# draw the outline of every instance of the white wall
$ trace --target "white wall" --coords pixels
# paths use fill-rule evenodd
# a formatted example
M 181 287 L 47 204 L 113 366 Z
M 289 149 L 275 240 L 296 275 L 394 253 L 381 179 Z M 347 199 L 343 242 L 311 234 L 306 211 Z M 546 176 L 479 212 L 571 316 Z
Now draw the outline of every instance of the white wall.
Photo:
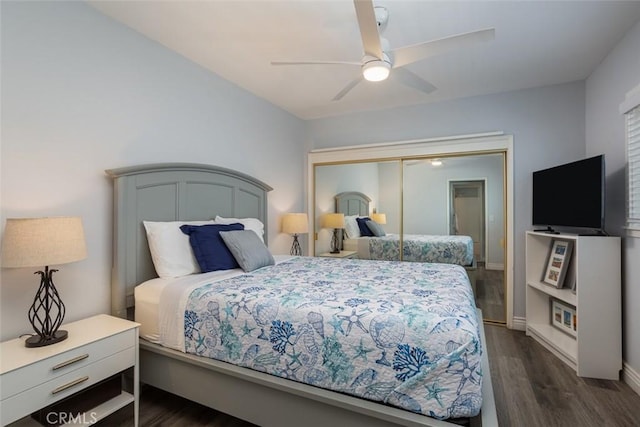
M 606 160 L 607 184 L 606 219 L 607 229 L 611 234 L 623 236 L 626 213 L 626 185 L 625 181 L 626 165 L 625 130 L 624 118 L 617 109 L 628 91 L 640 84 L 640 21 L 629 31 L 625 37 L 605 59 L 586 81 L 586 149 L 588 155 L 605 154 Z M 640 238 L 623 238 L 623 359 L 636 372 L 637 389 L 640 393 L 640 339 L 638 328 L 640 321 L 640 312 L 637 307 L 640 297 Z
M 399 190 L 401 187 L 401 165 L 400 161 L 378 162 L 379 178 L 379 194 L 380 202 L 377 207 L 377 212 L 386 214 L 386 224 L 381 226 L 386 233 L 400 234 L 402 194 Z
M 269 197 L 269 242 L 273 253 L 289 253 L 291 237 L 280 233 L 280 217 L 283 212 L 304 211 L 306 134 L 303 122 L 99 13 L 82 2 L 2 2 L 1 33 L 2 38 L 1 204 L 2 225 L 7 217 L 77 215 L 83 218 L 88 248 L 88 259 L 62 266 L 54 278 L 67 309 L 67 322 L 110 310 L 110 279 L 112 236 L 112 184 L 104 173 L 105 169 L 153 162 L 192 162 L 213 164 L 241 171 L 262 180 L 274 188 Z M 31 330 L 26 314 L 39 284 L 31 269 L 1 269 L 0 339 L 5 340 Z
M 443 159 L 444 165 L 435 168 L 428 163 L 408 163 L 404 169 L 405 184 L 402 191 L 404 202 L 404 232 L 408 234 L 449 234 L 449 182 L 453 180 L 459 181 L 480 179 L 486 181 L 487 227 L 485 263 L 489 266 L 497 267 L 504 265 L 504 251 L 501 244 L 504 237 L 503 192 L 504 183 L 503 176 L 503 155 L 487 155 L 456 159 Z
M 584 135 L 585 130 L 584 101 L 584 82 L 565 84 L 443 102 L 308 121 L 310 137 L 314 148 L 323 148 L 396 141 L 415 140 L 444 136 L 479 133 L 499 130 L 514 136 L 514 245 L 514 317 L 525 318 L 524 233 L 531 228 L 531 173 L 536 170 L 583 158 L 585 154 Z

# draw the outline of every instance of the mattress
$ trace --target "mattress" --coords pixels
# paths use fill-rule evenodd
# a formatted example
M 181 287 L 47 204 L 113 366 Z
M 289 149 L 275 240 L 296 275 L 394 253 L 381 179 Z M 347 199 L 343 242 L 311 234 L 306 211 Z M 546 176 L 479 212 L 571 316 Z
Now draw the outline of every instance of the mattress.
M 478 320 L 472 292 L 465 270 L 455 265 L 394 262 L 374 262 L 345 259 L 298 257 L 249 273 L 209 279 L 168 282 L 160 292 L 157 337 L 161 344 L 185 352 L 224 361 L 289 379 L 391 405 L 414 412 L 442 419 L 476 416 L 480 411 L 482 374 L 480 361 L 482 352 Z M 161 286 L 150 284 L 141 293 L 157 289 Z
M 243 273 L 241 269 L 235 269 L 227 271 L 218 271 L 214 272 L 190 275 L 178 278 L 157 278 L 146 281 L 139 285 L 134 290 L 135 306 L 135 321 L 140 323 L 140 337 L 155 343 L 163 343 L 160 334 L 160 304 L 161 296 L 165 288 L 170 284 L 188 289 L 192 289 L 215 280 L 226 277 L 232 277 Z
M 455 264 L 469 267 L 473 262 L 473 241 L 470 236 L 452 235 L 424 235 L 404 234 L 403 239 L 403 261 L 440 263 Z M 345 239 L 342 244 L 345 250 L 357 251 L 359 259 L 388 260 L 399 260 L 399 234 L 387 234 L 386 236 L 376 237 L 361 237 L 353 239 Z

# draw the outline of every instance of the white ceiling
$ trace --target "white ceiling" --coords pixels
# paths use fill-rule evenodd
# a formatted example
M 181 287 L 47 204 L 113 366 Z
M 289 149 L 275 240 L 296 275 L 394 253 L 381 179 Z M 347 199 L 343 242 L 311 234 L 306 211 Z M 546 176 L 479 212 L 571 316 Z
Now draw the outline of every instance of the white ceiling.
M 555 84 L 585 79 L 632 26 L 640 20 L 640 1 L 432 1 L 378 0 L 374 4 L 384 6 L 389 10 L 389 21 L 384 36 L 388 39 L 392 49 L 452 35 L 491 27 L 495 28 L 495 41 L 442 54 L 405 67 L 438 87 L 436 91 L 427 95 L 389 80 L 377 83 L 363 82 L 339 101 L 330 100 L 361 71 L 357 65 L 272 66 L 271 60 L 318 60 L 359 61 L 362 55 L 362 44 L 353 3 L 349 0 L 279 0 L 148 1 L 99 1 L 90 3 L 97 9 L 254 94 L 305 120 L 368 110 L 382 109 Z

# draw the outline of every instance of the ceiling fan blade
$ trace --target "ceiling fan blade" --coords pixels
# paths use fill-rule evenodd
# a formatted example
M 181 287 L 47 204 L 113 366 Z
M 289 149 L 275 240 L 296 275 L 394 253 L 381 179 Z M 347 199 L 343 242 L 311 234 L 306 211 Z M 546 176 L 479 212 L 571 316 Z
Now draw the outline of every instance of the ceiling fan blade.
M 344 96 L 358 84 L 363 80 L 363 79 L 362 75 L 359 75 L 359 76 L 347 84 L 332 100 L 333 101 L 337 101 L 341 100 Z
M 396 49 L 392 51 L 394 59 L 394 66 L 399 67 L 410 64 L 435 55 L 451 50 L 470 46 L 484 42 L 490 41 L 495 38 L 495 29 L 491 28 L 447 37 L 417 44 Z
M 423 92 L 428 94 L 438 89 L 433 85 L 420 77 L 414 73 L 406 69 L 402 68 L 394 68 L 390 75 L 394 79 L 407 86 Z
M 271 65 L 277 65 L 275 66 L 286 65 L 354 65 L 361 66 L 361 62 L 345 61 L 271 61 Z
M 378 27 L 372 0 L 354 0 L 354 2 L 364 50 L 367 55 L 373 56 L 379 59 L 383 59 L 383 54 Z

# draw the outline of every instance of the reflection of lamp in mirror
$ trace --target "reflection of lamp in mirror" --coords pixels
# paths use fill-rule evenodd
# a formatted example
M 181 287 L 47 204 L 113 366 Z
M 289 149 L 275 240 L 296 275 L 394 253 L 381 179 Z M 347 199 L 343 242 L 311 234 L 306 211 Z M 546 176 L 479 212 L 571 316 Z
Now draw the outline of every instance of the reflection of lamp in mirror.
M 337 231 L 344 228 L 345 224 L 344 214 L 340 213 L 329 213 L 324 216 L 324 228 L 333 228 L 333 234 L 331 242 L 331 248 L 330 253 L 340 253 L 340 247 L 339 245 Z
M 298 234 L 307 233 L 308 231 L 308 218 L 306 213 L 289 213 L 284 215 L 282 222 L 282 232 L 294 235 L 293 236 L 293 242 L 290 253 L 292 255 L 301 256 L 302 254 L 301 247 L 298 238 Z
M 373 221 L 379 224 L 383 225 L 387 223 L 386 218 L 386 214 L 382 213 L 377 213 L 373 212 L 370 217 Z
M 53 273 L 59 270 L 49 269 L 49 265 L 59 265 L 86 259 L 86 250 L 84 234 L 81 217 L 52 217 L 43 218 L 7 219 L 3 237 L 2 258 L 2 266 L 15 268 L 44 266 L 44 271 L 36 271 L 41 277 L 41 282 L 33 303 L 28 312 L 29 321 L 36 333 L 25 341 L 25 347 L 42 347 L 65 340 L 68 335 L 67 331 L 59 330 L 65 316 L 65 307 L 52 280 Z

